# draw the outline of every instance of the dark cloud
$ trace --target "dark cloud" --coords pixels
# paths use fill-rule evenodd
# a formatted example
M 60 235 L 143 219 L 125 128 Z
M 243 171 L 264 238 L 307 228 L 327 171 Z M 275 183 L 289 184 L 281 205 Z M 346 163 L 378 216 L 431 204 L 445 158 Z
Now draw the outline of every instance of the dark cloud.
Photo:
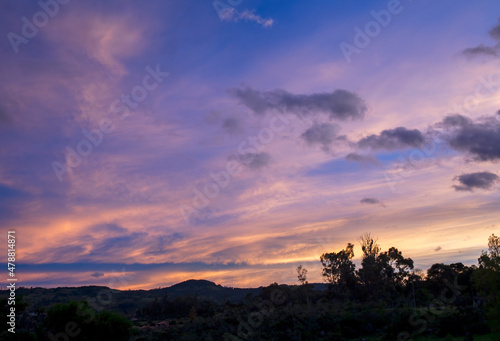
M 236 117 L 230 117 L 226 119 L 225 119 L 222 124 L 222 129 L 223 127 L 224 131 L 230 134 L 235 134 L 241 132 L 243 127 L 240 119 Z
M 104 273 L 102 272 L 96 272 L 92 274 L 92 277 L 96 277 L 96 278 L 104 276 Z
M 365 164 L 369 163 L 374 164 L 378 164 L 377 160 L 376 159 L 373 155 L 363 155 L 355 153 L 350 153 L 344 158 L 349 161 L 359 162 Z
M 241 155 L 238 156 L 239 162 L 245 166 L 253 170 L 258 170 L 264 167 L 268 166 L 269 163 L 271 158 L 270 154 L 269 154 L 265 152 L 261 152 L 259 153 L 248 153 Z
M 498 47 L 485 46 L 482 44 L 478 46 L 473 48 L 468 48 L 463 51 L 463 53 L 466 57 L 471 58 L 478 56 L 486 56 L 497 57 L 500 50 Z
M 472 124 L 472 120 L 469 118 L 465 116 L 458 114 L 453 114 L 445 117 L 442 122 L 437 124 L 437 126 L 442 127 L 461 127 L 466 126 Z
M 443 247 L 439 246 L 434 249 L 435 252 L 439 252 L 442 248 Z
M 315 123 L 301 135 L 301 138 L 305 140 L 309 145 L 321 145 L 323 150 L 329 151 L 331 145 L 334 141 L 337 135 L 340 130 L 339 126 L 335 124 L 325 123 L 320 124 Z
M 495 26 L 488 32 L 491 38 L 495 40 L 497 44 L 493 46 L 486 46 L 483 44 L 481 44 L 476 47 L 472 48 L 468 48 L 462 51 L 462 52 L 466 57 L 471 58 L 479 56 L 496 57 L 500 56 L 500 17 L 496 26 Z
M 375 205 L 378 204 L 382 206 L 383 207 L 385 207 L 385 205 L 379 200 L 375 198 L 364 198 L 360 200 L 360 203 L 363 204 Z
M 318 114 L 324 114 L 328 115 L 330 119 L 347 120 L 349 119 L 354 120 L 363 118 L 367 109 L 365 102 L 357 94 L 341 89 L 336 90 L 332 93 L 318 93 L 307 95 L 300 94 L 300 95 L 290 93 L 281 89 L 261 92 L 248 87 L 243 88 L 234 88 L 229 92 L 239 99 L 241 103 L 249 108 L 257 114 L 263 114 L 267 111 L 275 109 L 281 112 L 287 112 L 302 116 Z
M 371 135 L 362 139 L 358 142 L 358 146 L 362 148 L 393 150 L 402 149 L 409 147 L 418 147 L 423 145 L 425 141 L 424 135 L 418 129 L 411 130 L 401 127 L 396 127 L 398 128 L 381 131 L 380 135 Z
M 494 161 L 500 159 L 500 121 L 492 117 L 484 118 L 483 121 L 475 122 L 464 116 L 458 115 L 449 115 L 442 122 L 436 125 L 444 129 L 441 133 L 441 137 L 448 142 L 453 149 L 470 154 L 477 161 Z
M 477 172 L 475 173 L 471 173 L 463 174 L 454 178 L 454 180 L 458 180 L 461 185 L 454 185 L 453 187 L 457 191 L 472 191 L 477 188 L 478 189 L 483 189 L 487 190 L 491 188 L 495 183 L 499 181 L 499 177 L 495 174 L 490 172 Z
M 497 25 L 492 28 L 489 32 L 489 35 L 495 40 L 500 43 L 500 19 L 499 17 Z

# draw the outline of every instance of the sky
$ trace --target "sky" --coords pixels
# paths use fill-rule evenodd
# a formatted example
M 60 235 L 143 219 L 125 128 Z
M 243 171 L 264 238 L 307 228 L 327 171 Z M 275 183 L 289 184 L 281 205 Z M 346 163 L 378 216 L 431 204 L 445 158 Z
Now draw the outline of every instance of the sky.
M 500 234 L 500 4 L 496 1 L 300 1 L 256 0 L 126 1 L 26 0 L 0 2 L 0 247 L 6 255 L 8 231 L 15 231 L 18 285 L 46 287 L 100 285 L 123 289 L 148 289 L 168 286 L 189 279 L 206 279 L 225 286 L 256 287 L 274 283 L 297 283 L 296 267 L 301 264 L 308 270 L 308 282 L 322 282 L 320 254 L 342 250 L 348 242 L 355 243 L 355 263 L 360 264 L 359 236 L 370 231 L 384 251 L 393 246 L 414 260 L 416 268 L 425 270 L 435 263 L 475 264 L 491 233 Z

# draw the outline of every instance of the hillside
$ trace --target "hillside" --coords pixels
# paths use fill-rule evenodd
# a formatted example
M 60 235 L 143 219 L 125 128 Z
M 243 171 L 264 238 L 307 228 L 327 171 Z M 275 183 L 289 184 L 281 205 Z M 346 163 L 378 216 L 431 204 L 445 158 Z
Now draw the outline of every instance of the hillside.
M 95 286 L 44 288 L 25 288 L 21 287 L 16 290 L 18 297 L 23 296 L 23 301 L 29 304 L 28 311 L 34 311 L 41 307 L 46 308 L 58 303 L 86 300 L 92 305 L 123 313 L 129 316 L 133 316 L 137 310 L 152 302 L 156 299 L 161 300 L 165 295 L 170 299 L 178 297 L 191 296 L 198 296 L 199 298 L 222 303 L 229 301 L 233 303 L 242 302 L 248 294 L 257 295 L 261 292 L 262 288 L 238 288 L 224 287 L 210 281 L 204 280 L 188 280 L 168 287 L 148 290 L 121 290 L 113 289 L 103 286 Z M 0 290 L 0 298 L 7 298 L 8 294 L 8 290 Z

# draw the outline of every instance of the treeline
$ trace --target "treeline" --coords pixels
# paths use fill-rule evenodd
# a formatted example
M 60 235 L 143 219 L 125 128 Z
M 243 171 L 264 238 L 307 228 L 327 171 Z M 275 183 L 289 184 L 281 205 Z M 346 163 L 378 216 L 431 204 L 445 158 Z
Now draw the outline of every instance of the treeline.
M 358 270 L 352 260 L 354 256 L 354 245 L 349 242 L 343 250 L 321 254 L 322 274 L 328 285 L 328 290 L 317 290 L 307 281 L 307 270 L 300 265 L 297 269 L 298 285 L 279 285 L 275 283 L 263 288 L 258 294 L 248 294 L 243 302 L 221 302 L 199 297 L 198 294 L 173 297 L 168 296 L 152 299 L 137 310 L 133 321 L 118 313 L 104 310 L 97 311 L 85 302 L 74 302 L 59 304 L 39 311 L 35 317 L 20 313 L 19 331 L 16 335 L 0 334 L 2 340 L 118 340 L 142 341 L 177 340 L 395 340 L 413 340 L 429 337 L 436 337 L 448 340 L 471 340 L 480 335 L 490 334 L 489 339 L 500 340 L 500 238 L 492 234 L 488 241 L 488 249 L 479 256 L 477 265 L 467 266 L 461 263 L 432 265 L 425 273 L 414 268 L 414 262 L 395 247 L 381 251 L 376 239 L 366 233 L 360 240 L 362 255 L 361 265 Z M 8 308 L 6 301 L 0 301 L 3 317 Z M 20 302 L 19 309 L 26 305 Z
M 147 340 L 186 340 L 198 338 L 220 340 L 344 340 L 361 339 L 386 340 L 410 340 L 416 337 L 432 336 L 446 338 L 460 337 L 470 340 L 478 335 L 500 332 L 500 239 L 493 234 L 488 241 L 488 250 L 483 252 L 478 259 L 478 265 L 467 266 L 462 263 L 434 264 L 425 272 L 414 268 L 414 262 L 395 247 L 382 251 L 376 239 L 365 233 L 360 239 L 362 254 L 361 266 L 358 270 L 352 260 L 354 256 L 354 244 L 348 243 L 343 250 L 321 254 L 322 274 L 328 285 L 328 290 L 314 290 L 307 280 L 307 270 L 301 266 L 297 267 L 298 285 L 292 286 L 273 284 L 265 288 L 257 295 L 248 295 L 244 303 L 240 304 L 208 304 L 193 297 L 187 296 L 181 299 L 170 300 L 166 297 L 150 304 L 139 312 L 140 317 L 147 319 L 179 318 L 184 321 L 183 325 L 147 335 Z M 500 339 L 500 334 L 494 334 L 496 339 Z M 212 307 L 208 311 L 204 305 Z

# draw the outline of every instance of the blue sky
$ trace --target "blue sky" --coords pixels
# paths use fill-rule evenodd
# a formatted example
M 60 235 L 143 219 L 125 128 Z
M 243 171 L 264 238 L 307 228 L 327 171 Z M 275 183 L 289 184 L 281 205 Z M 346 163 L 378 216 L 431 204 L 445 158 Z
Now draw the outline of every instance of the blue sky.
M 491 233 L 498 233 L 500 134 L 500 72 L 500 6 L 497 2 L 433 1 L 236 1 L 150 1 L 143 3 L 128 1 L 22 1 L 0 4 L 0 74 L 0 234 L 16 230 L 20 281 L 26 286 L 107 285 L 118 275 L 122 280 L 112 284 L 122 288 L 154 288 L 197 277 L 236 287 L 296 282 L 295 268 L 302 263 L 309 271 L 310 281 L 321 281 L 319 255 L 338 250 L 367 231 L 378 237 L 383 251 L 395 245 L 422 270 L 439 261 L 475 264 Z M 359 245 L 354 252 L 359 263 Z

